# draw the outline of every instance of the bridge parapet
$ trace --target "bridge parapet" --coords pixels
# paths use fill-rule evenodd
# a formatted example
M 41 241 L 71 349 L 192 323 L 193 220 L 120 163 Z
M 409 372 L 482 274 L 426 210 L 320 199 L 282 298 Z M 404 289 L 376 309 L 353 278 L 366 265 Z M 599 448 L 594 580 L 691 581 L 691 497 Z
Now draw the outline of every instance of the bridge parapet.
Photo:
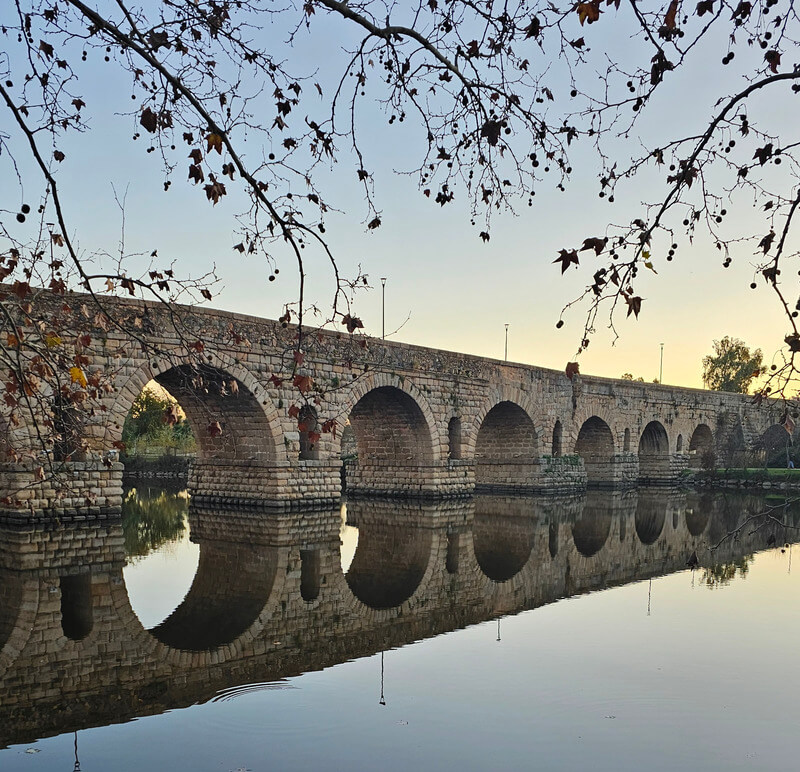
M 342 455 L 352 456 L 345 473 L 347 489 L 369 494 L 442 497 L 470 495 L 475 489 L 556 492 L 588 486 L 625 487 L 641 482 L 670 483 L 690 464 L 731 458 L 753 446 L 769 427 L 779 422 L 781 405 L 754 406 L 747 396 L 583 376 L 568 379 L 563 372 L 392 342 L 355 338 L 330 331 L 308 331 L 298 375 L 311 379 L 323 395 L 319 405 L 306 405 L 292 378 L 286 377 L 286 362 L 292 360 L 297 331 L 273 321 L 205 309 L 178 307 L 171 310 L 143 302 L 109 299 L 119 319 L 144 340 L 146 351 L 117 330 L 93 329 L 86 374 L 109 379 L 109 391 L 101 396 L 101 410 L 73 406 L 82 435 L 72 443 L 80 452 L 62 446 L 60 468 L 69 485 L 59 492 L 50 465 L 31 461 L 0 465 L 0 508 L 14 516 L 35 520 L 116 510 L 120 504 L 122 468 L 115 459 L 126 415 L 143 386 L 153 378 L 180 400 L 199 445 L 189 487 L 199 500 L 237 505 L 315 506 L 340 499 Z M 0 405 L 0 428 L 9 444 L 33 441 L 32 418 Z M 313 432 L 322 419 L 336 423 L 336 433 Z M 203 356 L 187 356 L 186 341 L 196 338 Z M 79 309 L 84 297 L 76 295 L 68 303 Z M 299 405 L 307 411 L 299 421 Z

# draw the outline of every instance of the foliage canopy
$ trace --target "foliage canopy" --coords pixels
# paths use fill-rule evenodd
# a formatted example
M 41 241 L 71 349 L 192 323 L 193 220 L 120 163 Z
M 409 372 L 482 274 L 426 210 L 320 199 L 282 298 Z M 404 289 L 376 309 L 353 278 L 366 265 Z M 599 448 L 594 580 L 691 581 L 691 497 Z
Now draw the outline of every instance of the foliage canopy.
M 88 258 L 70 224 L 70 206 L 61 191 L 61 172 L 86 162 L 71 155 L 71 137 L 87 131 L 110 107 L 89 94 L 94 69 L 105 66 L 125 76 L 131 92 L 123 124 L 138 152 L 159 157 L 163 173 L 152 186 L 165 196 L 176 182 L 196 190 L 200 206 L 214 206 L 232 196 L 242 207 L 232 222 L 235 255 L 259 255 L 273 281 L 287 257 L 294 263 L 298 280 L 281 321 L 298 323 L 297 354 L 302 355 L 307 273 L 327 266 L 333 277 L 330 308 L 322 317 L 354 334 L 363 326 L 351 304 L 353 290 L 368 283 L 366 275 L 342 276 L 325 225 L 338 206 L 331 169 L 361 185 L 365 229 L 379 229 L 385 216 L 375 182 L 376 150 L 367 139 L 375 125 L 365 117 L 376 105 L 389 132 L 408 125 L 418 142 L 407 145 L 405 169 L 417 178 L 421 194 L 438 208 L 466 200 L 477 239 L 490 241 L 496 211 L 533 203 L 536 192 L 564 189 L 588 153 L 597 163 L 597 195 L 609 202 L 636 178 L 647 180 L 648 199 L 633 211 L 616 213 L 606 227 L 583 233 L 581 219 L 554 261 L 562 273 L 591 261 L 595 273 L 577 298 L 587 313 L 577 350 L 585 350 L 604 312 L 613 330 L 617 311 L 637 318 L 643 309 L 639 275 L 660 270 L 703 233 L 726 268 L 737 255 L 754 262 L 753 289 L 763 282 L 785 313 L 783 360 L 771 376 L 781 390 L 794 375 L 799 346 L 797 286 L 787 282 L 786 262 L 798 256 L 793 230 L 799 202 L 797 123 L 782 120 L 778 109 L 800 91 L 796 53 L 800 25 L 792 0 L 702 0 L 695 4 L 582 0 L 578 2 L 438 0 L 400 2 L 321 0 L 276 4 L 268 0 L 13 0 L 0 7 L 0 105 L 5 111 L 0 147 L 4 178 L 18 180 L 18 195 L 4 187 L 0 210 L 0 311 L 3 321 L 0 355 L 8 420 L 37 403 L 88 406 L 111 386 L 86 368 L 97 327 L 118 329 L 148 348 L 147 333 L 117 318 L 103 298 L 116 293 L 164 301 L 212 299 L 214 276 L 193 278 L 154 251 L 145 271 L 132 272 L 124 248 Z M 638 131 L 676 71 L 688 69 L 715 82 L 709 63 L 731 71 L 700 127 L 676 121 L 673 133 L 656 139 Z M 37 304 L 39 286 L 59 295 L 78 287 L 92 296 L 80 315 L 64 318 Z M 333 63 L 314 61 L 315 44 L 329 38 L 341 43 Z M 300 355 L 280 377 L 302 378 Z M 186 349 L 200 354 L 204 342 L 186 338 Z M 43 420 L 46 431 L 58 433 L 58 416 Z
M 764 373 L 762 350 L 757 349 L 751 353 L 749 347 L 742 341 L 736 338 L 725 337 L 713 343 L 714 353 L 703 358 L 703 381 L 708 389 L 747 394 L 754 380 Z

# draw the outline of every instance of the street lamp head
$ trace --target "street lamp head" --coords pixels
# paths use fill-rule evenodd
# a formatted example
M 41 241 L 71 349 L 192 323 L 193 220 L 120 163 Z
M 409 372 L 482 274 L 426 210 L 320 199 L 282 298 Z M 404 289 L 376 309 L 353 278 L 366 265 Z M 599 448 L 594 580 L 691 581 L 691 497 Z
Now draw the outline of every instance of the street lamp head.
M 387 279 L 386 277 L 380 277 L 381 285 L 385 287 L 385 286 Z

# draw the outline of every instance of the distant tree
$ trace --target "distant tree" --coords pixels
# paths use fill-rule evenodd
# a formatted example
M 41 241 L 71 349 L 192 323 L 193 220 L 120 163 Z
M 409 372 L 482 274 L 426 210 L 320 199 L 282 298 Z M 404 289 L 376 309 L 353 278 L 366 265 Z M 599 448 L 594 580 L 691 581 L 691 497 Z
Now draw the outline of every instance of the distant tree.
M 150 388 L 145 388 L 134 401 L 123 426 L 122 439 L 129 453 L 142 439 L 148 444 L 163 447 L 180 447 L 185 450 L 194 447 L 194 436 L 178 404 L 165 393 L 161 394 Z
M 170 400 L 157 394 L 149 389 L 144 389 L 134 401 L 123 426 L 123 441 L 127 443 L 142 437 L 155 437 L 166 426 L 165 417 L 172 406 Z
M 622 380 L 635 381 L 640 382 L 644 382 L 644 378 L 640 376 L 636 378 L 630 373 L 623 373 L 621 377 Z
M 726 336 L 722 340 L 713 342 L 714 354 L 703 357 L 703 381 L 708 389 L 740 393 L 748 393 L 752 382 L 764 372 L 763 365 L 763 356 L 761 350 L 757 349 L 751 353 L 749 347 L 739 339 Z

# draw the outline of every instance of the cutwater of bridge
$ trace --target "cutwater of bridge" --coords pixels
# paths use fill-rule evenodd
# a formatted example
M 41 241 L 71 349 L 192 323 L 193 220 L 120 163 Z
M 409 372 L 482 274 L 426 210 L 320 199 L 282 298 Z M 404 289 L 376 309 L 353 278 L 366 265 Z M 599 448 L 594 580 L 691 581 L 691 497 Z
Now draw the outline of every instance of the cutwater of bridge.
M 571 380 L 559 371 L 325 331 L 311 331 L 303 338 L 301 364 L 293 365 L 298 331 L 277 322 L 201 308 L 166 308 L 146 303 L 111 299 L 117 317 L 147 345 L 112 330 L 96 329 L 85 352 L 87 377 L 105 378 L 111 385 L 99 408 L 73 422 L 82 436 L 71 438 L 76 452 L 53 454 L 62 485 L 48 475 L 41 479 L 39 460 L 0 466 L 0 500 L 5 508 L 23 518 L 66 517 L 119 508 L 123 467 L 116 460 L 124 419 L 146 383 L 155 379 L 179 401 L 198 441 L 198 455 L 191 468 L 189 486 L 196 500 L 228 505 L 313 505 L 340 500 L 343 479 L 350 494 L 451 497 L 480 492 L 568 491 L 587 487 L 620 487 L 673 481 L 687 466 L 712 465 L 735 450 L 749 448 L 781 419 L 777 406 L 755 407 L 747 396 L 575 375 Z M 0 425 L 12 444 L 23 445 L 33 429 L 22 413 L 9 422 L 8 408 L 1 406 Z M 319 403 L 303 405 L 302 392 L 312 384 Z M 69 296 L 66 307 L 80 308 L 82 296 Z M 321 433 L 322 422 L 330 420 L 337 430 Z M 342 456 L 350 458 L 342 474 Z M 185 353 L 194 340 L 193 357 Z
M 173 614 L 153 629 L 144 629 L 129 601 L 122 570 L 125 556 L 120 524 L 75 525 L 64 528 L 0 529 L 0 747 L 56 733 L 193 704 L 237 684 L 263 683 L 328 666 L 509 613 L 534 608 L 568 596 L 683 569 L 694 552 L 704 567 L 733 560 L 786 537 L 778 523 L 742 531 L 739 540 L 728 539 L 712 556 L 708 547 L 742 522 L 749 508 L 744 501 L 670 491 L 633 491 L 535 498 L 489 497 L 434 503 L 400 501 L 354 502 L 348 507 L 348 521 L 359 524 L 357 549 L 348 570 L 342 569 L 339 534 L 342 519 L 338 509 L 264 515 L 192 505 L 189 518 L 193 540 L 199 543 L 200 559 L 192 587 Z M 797 525 L 798 509 L 787 505 L 786 523 Z M 230 618 L 220 625 L 220 607 L 228 603 Z

